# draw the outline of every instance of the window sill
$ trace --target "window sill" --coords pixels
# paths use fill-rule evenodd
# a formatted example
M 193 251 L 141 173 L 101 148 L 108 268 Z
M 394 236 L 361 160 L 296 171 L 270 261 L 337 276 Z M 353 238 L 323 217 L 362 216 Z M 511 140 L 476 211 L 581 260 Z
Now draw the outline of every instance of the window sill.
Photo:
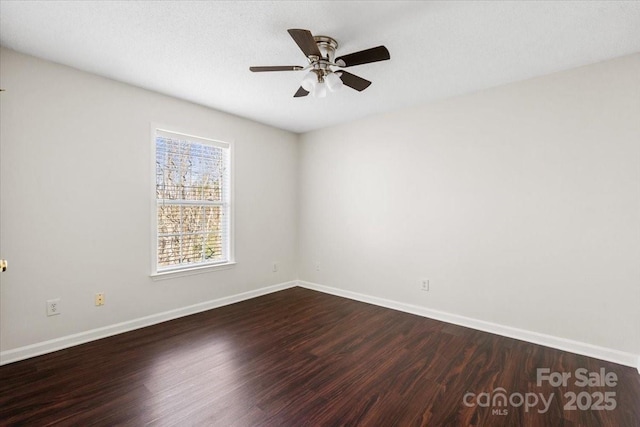
M 150 277 L 155 281 L 175 278 L 194 275 L 201 274 L 222 270 L 226 270 L 234 267 L 237 262 L 228 262 L 223 264 L 207 265 L 188 268 L 178 270 L 166 271 L 151 274 Z

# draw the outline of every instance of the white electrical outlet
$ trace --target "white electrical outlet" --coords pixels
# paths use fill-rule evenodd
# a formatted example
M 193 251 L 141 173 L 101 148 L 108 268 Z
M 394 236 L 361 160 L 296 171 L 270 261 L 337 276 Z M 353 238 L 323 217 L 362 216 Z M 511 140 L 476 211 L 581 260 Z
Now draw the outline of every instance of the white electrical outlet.
M 60 298 L 56 298 L 56 299 L 47 300 L 46 302 L 47 310 L 47 316 L 52 316 L 61 314 L 61 307 Z
M 321 267 L 319 262 L 316 262 L 315 265 L 315 271 L 320 271 Z
M 279 267 L 278 264 L 279 263 L 274 262 L 272 265 L 272 272 L 277 272 Z
M 429 285 L 429 279 L 421 279 L 420 284 L 420 289 L 423 291 L 427 292 L 430 290 Z

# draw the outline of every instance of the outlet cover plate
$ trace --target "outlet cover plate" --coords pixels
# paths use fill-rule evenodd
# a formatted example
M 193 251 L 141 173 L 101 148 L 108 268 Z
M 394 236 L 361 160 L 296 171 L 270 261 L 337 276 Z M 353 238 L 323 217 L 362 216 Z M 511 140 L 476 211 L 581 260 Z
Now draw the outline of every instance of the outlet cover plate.
M 60 298 L 56 298 L 56 299 L 47 300 L 46 302 L 47 312 L 47 316 L 52 316 L 61 314 L 61 302 Z
M 95 306 L 101 306 L 105 304 L 105 297 L 104 293 L 96 293 L 95 296 Z

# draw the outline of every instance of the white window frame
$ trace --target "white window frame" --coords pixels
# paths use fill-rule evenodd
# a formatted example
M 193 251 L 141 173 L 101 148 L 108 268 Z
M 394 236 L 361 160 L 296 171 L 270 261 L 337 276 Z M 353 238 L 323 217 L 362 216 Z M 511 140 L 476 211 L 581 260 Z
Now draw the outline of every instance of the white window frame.
M 227 142 L 217 139 L 193 135 L 175 128 L 152 123 L 151 128 L 151 193 L 151 278 L 158 279 L 184 276 L 231 268 L 235 264 L 234 239 L 234 169 L 233 165 L 234 153 L 234 142 Z M 178 136 L 200 144 L 210 145 L 228 149 L 228 158 L 227 167 L 229 171 L 228 176 L 228 193 L 227 246 L 228 260 L 221 262 L 202 263 L 171 267 L 158 270 L 158 200 L 156 196 L 156 137 L 163 134 Z

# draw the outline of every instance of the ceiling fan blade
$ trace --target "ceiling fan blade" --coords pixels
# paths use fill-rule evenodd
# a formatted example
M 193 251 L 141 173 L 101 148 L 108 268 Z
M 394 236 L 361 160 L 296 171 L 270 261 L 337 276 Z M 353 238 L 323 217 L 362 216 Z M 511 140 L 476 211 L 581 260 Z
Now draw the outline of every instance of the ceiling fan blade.
M 345 85 L 350 87 L 358 91 L 362 91 L 371 85 L 372 82 L 360 77 L 345 71 L 337 71 L 336 74 L 340 74 L 340 78 Z
M 299 66 L 252 66 L 251 68 L 250 66 L 250 71 L 255 72 L 259 72 L 280 71 L 296 71 L 301 70 L 305 67 Z
M 310 93 L 303 88 L 301 86 L 296 93 L 295 92 L 294 97 L 303 97 L 308 95 Z
M 335 59 L 335 63 L 339 66 L 343 67 L 347 67 L 381 61 L 390 59 L 390 53 L 384 45 L 376 47 L 342 56 Z
M 288 32 L 302 51 L 308 57 L 312 55 L 319 57 L 321 57 L 321 54 L 311 32 L 307 30 L 301 29 L 289 29 Z

